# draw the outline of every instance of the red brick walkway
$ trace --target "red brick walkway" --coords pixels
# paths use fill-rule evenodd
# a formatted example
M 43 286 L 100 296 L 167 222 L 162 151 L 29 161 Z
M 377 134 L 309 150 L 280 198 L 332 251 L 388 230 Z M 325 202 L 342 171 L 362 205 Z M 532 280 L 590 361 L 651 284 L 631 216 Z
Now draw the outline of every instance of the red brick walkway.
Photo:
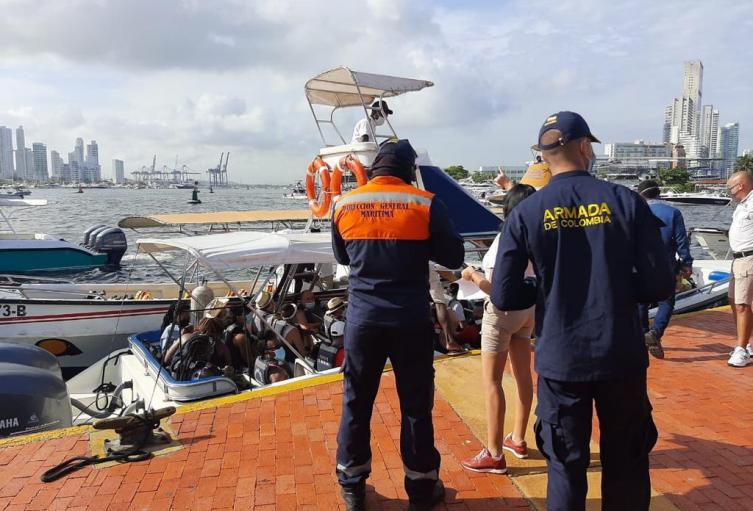
M 659 441 L 652 454 L 652 486 L 656 491 L 667 494 L 676 506 L 687 511 L 753 510 L 753 392 L 753 365 L 743 368 L 727 367 L 726 362 L 734 342 L 735 330 L 730 311 L 709 311 L 673 320 L 664 340 L 665 360 L 652 360 L 649 372 L 649 392 L 654 408 L 654 416 L 659 432 Z
M 0 510 L 111 509 L 186 509 L 327 510 L 342 509 L 333 472 L 341 383 L 337 382 L 273 396 L 249 400 L 174 416 L 172 422 L 185 449 L 144 462 L 97 470 L 86 468 L 50 485 L 39 482 L 40 473 L 69 456 L 87 454 L 89 446 L 85 435 L 33 442 L 23 446 L 0 449 Z M 753 408 L 749 398 L 753 384 L 753 367 L 738 369 L 726 366 L 734 331 L 729 312 L 714 311 L 674 320 L 664 340 L 667 359 L 653 360 L 649 373 L 649 389 L 661 438 L 651 457 L 653 489 L 668 496 L 678 508 L 690 511 L 753 510 Z M 441 396 L 437 395 L 435 410 L 436 441 L 443 456 L 442 475 L 449 489 L 444 510 L 530 509 L 528 504 L 508 478 L 463 472 L 457 460 L 480 448 L 478 441 Z M 408 507 L 402 484 L 402 464 L 398 453 L 399 409 L 392 373 L 384 375 L 373 419 L 373 471 L 369 495 L 370 509 L 399 510 Z

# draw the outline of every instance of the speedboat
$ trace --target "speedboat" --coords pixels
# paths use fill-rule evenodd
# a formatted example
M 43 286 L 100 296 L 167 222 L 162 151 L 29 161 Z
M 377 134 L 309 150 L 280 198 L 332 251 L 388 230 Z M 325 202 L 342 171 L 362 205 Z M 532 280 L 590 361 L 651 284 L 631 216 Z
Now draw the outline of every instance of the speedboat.
M 731 197 L 717 194 L 705 193 L 694 193 L 667 191 L 662 191 L 660 198 L 660 200 L 669 202 L 696 205 L 727 205 L 732 201 Z
M 47 200 L 8 198 L 0 198 L 0 274 L 24 274 L 44 272 L 61 272 L 86 270 L 96 268 L 115 269 L 119 267 L 120 261 L 127 248 L 127 241 L 125 235 L 120 228 L 101 225 L 92 226 L 84 232 L 83 244 L 77 244 L 48 234 L 34 233 L 27 234 L 17 233 L 10 220 L 13 214 L 23 208 L 43 206 L 47 204 Z
M 307 200 L 308 198 L 306 194 L 306 190 L 301 181 L 298 181 L 291 189 L 288 193 L 284 194 L 283 197 L 289 199 L 303 200 Z

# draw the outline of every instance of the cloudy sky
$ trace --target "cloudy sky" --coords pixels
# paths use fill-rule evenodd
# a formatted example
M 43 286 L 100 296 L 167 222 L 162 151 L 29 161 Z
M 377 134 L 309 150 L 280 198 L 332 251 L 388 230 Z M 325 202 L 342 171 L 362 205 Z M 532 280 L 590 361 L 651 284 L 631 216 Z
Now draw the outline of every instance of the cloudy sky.
M 25 126 L 27 146 L 39 140 L 66 156 L 77 136 L 98 141 L 105 175 L 111 174 L 111 158 L 125 159 L 127 172 L 149 163 L 156 152 L 159 166 L 176 162 L 201 171 L 217 164 L 221 152 L 230 151 L 229 178 L 246 183 L 285 183 L 299 178 L 321 143 L 303 94 L 304 81 L 320 72 L 343 64 L 357 70 L 432 80 L 435 87 L 390 101 L 396 132 L 426 149 L 438 165 L 462 164 L 469 168 L 500 163 L 519 164 L 531 157 L 528 150 L 544 117 L 565 108 L 582 112 L 601 141 L 660 140 L 664 106 L 681 93 L 683 60 L 702 59 L 704 66 L 703 100 L 719 109 L 721 123 L 740 122 L 740 151 L 753 145 L 753 1 L 641 0 L 468 0 L 464 2 L 412 0 L 0 0 L 0 126 Z M 356 114 L 339 114 L 345 132 L 350 133 Z

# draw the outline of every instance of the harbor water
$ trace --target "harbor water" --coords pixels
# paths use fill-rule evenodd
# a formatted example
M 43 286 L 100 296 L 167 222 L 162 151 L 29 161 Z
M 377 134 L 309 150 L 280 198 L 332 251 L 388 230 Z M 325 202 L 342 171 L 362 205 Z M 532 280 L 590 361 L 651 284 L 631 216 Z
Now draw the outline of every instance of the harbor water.
M 307 208 L 306 201 L 283 198 L 289 187 L 272 185 L 251 185 L 247 188 L 218 188 L 210 195 L 208 188 L 202 188 L 199 197 L 203 204 L 193 205 L 186 203 L 191 197 L 191 190 L 163 189 L 85 189 L 85 193 L 79 194 L 70 188 L 34 189 L 30 199 L 46 199 L 49 205 L 21 210 L 14 213 L 12 223 L 18 232 L 40 232 L 80 243 L 85 228 L 97 224 L 117 225 L 119 220 L 127 216 L 144 216 L 163 213 L 192 213 L 243 210 L 282 210 Z M 182 235 L 160 229 L 153 229 L 137 232 L 126 229 L 129 246 L 119 271 L 109 272 L 93 270 L 64 276 L 79 282 L 168 281 L 166 274 L 148 255 L 136 254 L 136 240 L 148 237 L 169 237 Z M 676 205 L 683 213 L 687 227 L 728 227 L 732 211 L 732 206 L 688 205 Z M 174 253 L 159 254 L 160 263 L 179 275 L 186 261 L 185 256 Z M 251 272 L 247 270 L 230 276 L 234 278 L 248 278 Z M 699 246 L 693 246 L 694 257 L 705 258 Z

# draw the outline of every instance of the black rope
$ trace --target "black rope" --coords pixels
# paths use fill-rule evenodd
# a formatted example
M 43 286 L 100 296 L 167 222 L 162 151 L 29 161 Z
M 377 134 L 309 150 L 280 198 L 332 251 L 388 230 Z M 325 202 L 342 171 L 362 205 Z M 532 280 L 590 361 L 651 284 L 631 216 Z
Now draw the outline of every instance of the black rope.
M 141 422 L 144 432 L 143 437 L 135 444 L 129 448 L 118 450 L 108 448 L 107 455 L 103 457 L 96 456 L 78 456 L 68 459 L 46 471 L 41 476 L 41 481 L 46 483 L 54 481 L 86 466 L 102 463 L 114 461 L 121 463 L 144 461 L 153 457 L 153 453 L 142 450 L 150 436 L 153 429 L 159 427 L 160 422 L 155 418 L 153 413 L 146 411 L 143 415 L 131 413 L 127 415 L 136 419 Z

